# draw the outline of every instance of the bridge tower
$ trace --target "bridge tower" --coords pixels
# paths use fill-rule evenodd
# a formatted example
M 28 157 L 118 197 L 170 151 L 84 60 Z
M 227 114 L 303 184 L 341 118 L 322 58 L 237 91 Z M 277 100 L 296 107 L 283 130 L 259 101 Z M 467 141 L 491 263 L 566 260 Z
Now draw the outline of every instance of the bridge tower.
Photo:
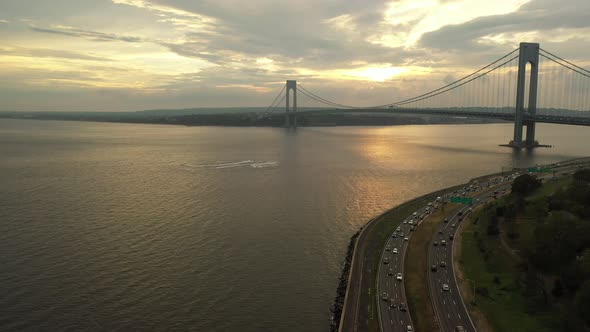
M 296 115 L 295 115 L 297 108 L 297 80 L 286 80 L 286 108 L 285 123 L 285 127 L 297 127 Z M 291 108 L 290 106 L 290 94 L 291 90 L 293 93 L 293 103 Z
M 535 139 L 535 120 L 530 118 L 535 117 L 536 111 L 537 95 L 539 60 L 539 43 L 520 43 L 517 83 L 516 102 L 515 116 L 514 137 L 509 145 L 515 148 L 520 148 L 524 147 L 529 148 L 539 146 Z M 526 93 L 525 88 L 528 73 L 530 75 L 528 97 L 528 103 L 525 110 L 525 97 Z M 526 126 L 526 138 L 523 145 L 523 127 Z M 527 72 L 527 65 L 530 64 L 530 73 Z

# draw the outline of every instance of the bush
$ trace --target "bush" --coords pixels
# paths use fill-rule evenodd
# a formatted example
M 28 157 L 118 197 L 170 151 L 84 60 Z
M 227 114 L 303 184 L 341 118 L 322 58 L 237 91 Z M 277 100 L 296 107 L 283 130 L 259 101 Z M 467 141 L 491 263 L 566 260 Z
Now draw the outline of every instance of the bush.
M 560 280 L 561 279 L 556 279 L 554 283 L 554 286 L 552 290 L 552 295 L 555 297 L 561 297 L 563 294 L 563 286 Z
M 528 174 L 524 174 L 517 177 L 514 181 L 512 185 L 512 193 L 518 194 L 524 196 L 528 195 L 541 186 L 541 182 L 535 177 Z
M 498 276 L 494 276 L 493 281 L 495 284 L 499 285 L 501 282 L 500 278 Z

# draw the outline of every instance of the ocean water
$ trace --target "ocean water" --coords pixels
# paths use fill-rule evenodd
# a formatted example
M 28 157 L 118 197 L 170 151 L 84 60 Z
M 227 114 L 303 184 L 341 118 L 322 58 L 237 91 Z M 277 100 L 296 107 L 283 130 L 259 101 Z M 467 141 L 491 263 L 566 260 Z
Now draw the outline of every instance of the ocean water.
M 349 237 L 372 217 L 393 206 L 423 194 L 513 166 L 523 167 L 590 155 L 590 128 L 538 124 L 538 140 L 556 147 L 518 153 L 497 145 L 508 141 L 513 133 L 511 124 L 300 128 L 293 130 L 271 128 L 192 127 L 155 125 L 21 120 L 0 120 L 0 331 L 94 330 L 99 331 L 157 330 L 226 331 L 327 331 L 332 303 Z

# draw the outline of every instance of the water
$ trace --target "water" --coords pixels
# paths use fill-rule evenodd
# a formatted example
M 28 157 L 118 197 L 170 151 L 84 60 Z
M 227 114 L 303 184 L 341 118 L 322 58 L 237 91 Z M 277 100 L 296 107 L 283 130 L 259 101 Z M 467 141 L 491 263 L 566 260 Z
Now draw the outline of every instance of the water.
M 13 120 L 0 120 L 0 330 L 67 330 L 324 331 L 328 329 L 332 301 L 349 237 L 372 216 L 413 197 L 513 165 L 526 166 L 590 155 L 590 128 L 538 124 L 539 141 L 557 147 L 518 154 L 497 145 L 511 139 L 512 125 L 444 125 L 422 126 L 299 128 L 295 133 L 278 128 L 224 128 Z

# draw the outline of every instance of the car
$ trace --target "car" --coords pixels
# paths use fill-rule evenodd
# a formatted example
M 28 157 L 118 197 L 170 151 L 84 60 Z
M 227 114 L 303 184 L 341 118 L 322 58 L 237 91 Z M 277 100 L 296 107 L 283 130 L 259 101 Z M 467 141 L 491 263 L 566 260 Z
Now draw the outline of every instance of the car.
M 459 216 L 458 221 L 462 221 L 463 220 L 463 216 Z
M 462 216 L 463 215 L 463 211 L 459 211 L 457 214 L 458 216 Z
M 389 269 L 388 274 L 389 275 L 394 275 L 393 269 Z
M 392 252 L 393 254 L 397 254 L 398 253 L 398 249 L 396 248 L 394 248 Z
M 442 290 L 444 291 L 448 291 L 450 290 L 449 285 L 445 283 L 445 284 L 442 285 Z
M 397 227 L 396 231 L 399 232 L 401 231 L 401 227 Z
M 399 310 L 404 312 L 407 311 L 407 306 L 406 308 L 405 302 L 404 304 L 403 302 L 399 304 Z
M 438 241 L 434 241 L 433 244 L 435 246 L 439 245 L 438 244 Z
M 381 296 L 382 300 L 387 301 L 388 299 L 388 295 L 385 291 Z
M 385 248 L 386 251 L 390 251 L 391 249 L 390 245 L 387 245 Z
M 441 261 L 439 265 L 441 266 L 439 267 L 446 267 L 446 263 L 443 261 Z
M 449 240 L 453 240 L 454 239 L 454 235 L 452 234 L 450 235 L 449 236 Z
M 403 279 L 402 275 L 401 273 L 397 273 L 396 279 L 399 281 L 402 281 Z
M 429 207 L 432 206 L 432 202 L 429 202 L 428 205 Z
M 465 332 L 466 330 L 461 326 L 456 326 L 456 329 L 455 327 L 454 332 Z
M 443 230 L 442 229 L 438 231 L 439 234 L 443 234 Z
M 414 332 L 414 331 L 411 325 L 407 325 L 406 332 Z
M 444 218 L 444 223 L 448 223 L 449 221 L 449 219 L 448 218 Z
M 389 264 L 389 260 L 387 257 L 383 259 L 383 264 Z
M 445 240 L 441 240 L 440 244 L 443 246 L 446 246 L 446 241 Z
M 413 215 L 415 217 L 419 214 L 416 212 L 414 212 Z
M 397 234 L 396 236 L 395 232 L 392 236 L 392 238 L 397 238 Z
M 436 272 L 437 271 L 437 267 L 434 263 L 431 267 L 431 271 Z
M 396 306 L 394 300 L 395 299 L 390 299 L 389 307 L 391 308 L 395 308 Z
M 415 229 L 414 225 L 413 227 L 412 225 L 410 228 L 410 231 L 414 231 Z
M 404 237 L 404 241 L 409 241 L 409 238 L 408 237 Z

